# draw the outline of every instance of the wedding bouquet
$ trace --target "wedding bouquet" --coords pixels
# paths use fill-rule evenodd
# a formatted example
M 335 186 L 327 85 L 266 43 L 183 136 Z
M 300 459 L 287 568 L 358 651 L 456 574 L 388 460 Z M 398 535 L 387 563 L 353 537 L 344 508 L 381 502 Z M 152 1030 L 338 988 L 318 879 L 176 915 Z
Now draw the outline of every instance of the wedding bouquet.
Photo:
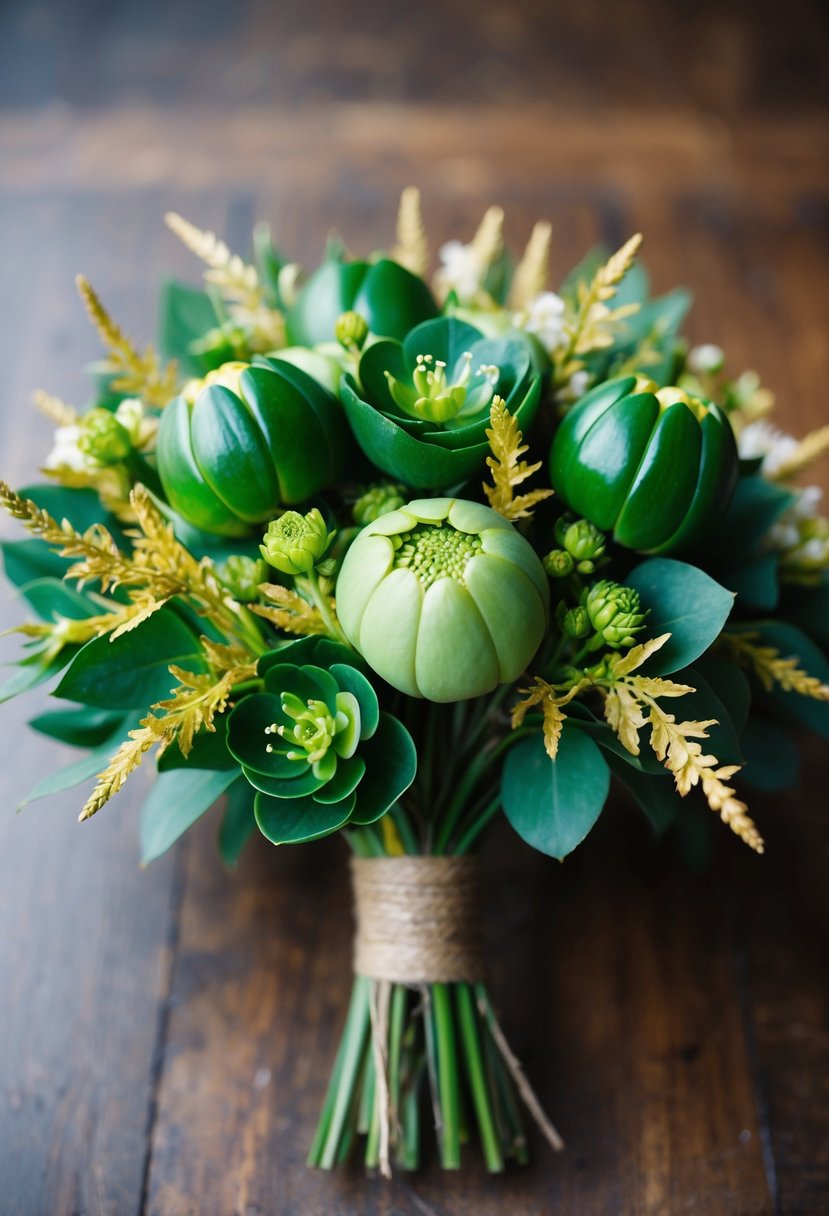
M 717 346 L 688 347 L 679 334 L 690 300 L 683 290 L 652 298 L 635 236 L 611 256 L 595 250 L 553 291 L 549 288 L 550 225 L 538 223 L 517 263 L 503 246 L 501 209 L 490 208 L 470 243 L 445 243 L 433 280 L 417 191 L 404 192 L 393 249 L 358 259 L 331 240 L 322 265 L 307 276 L 257 227 L 251 263 L 174 214 L 168 225 L 207 266 L 203 291 L 169 281 L 161 294 L 160 352 L 134 346 L 83 277 L 77 286 L 105 348 L 90 404 L 81 411 L 41 391 L 35 402 L 57 425 L 42 484 L 0 494 L 31 538 L 2 545 L 7 575 L 38 620 L 19 626 L 26 648 L 1 693 L 6 699 L 49 680 L 66 707 L 34 717 L 33 728 L 88 754 L 38 783 L 27 801 L 94 778 L 80 818 L 96 815 L 151 753 L 159 772 L 139 817 L 142 860 L 156 858 L 222 796 L 218 849 L 231 866 L 256 831 L 278 846 L 340 833 L 351 852 L 357 915 L 354 987 L 309 1163 L 329 1169 L 359 1150 L 369 1168 L 418 1167 L 424 1124 L 434 1123 L 442 1166 L 459 1167 L 462 1143 L 476 1133 L 487 1170 L 526 1160 L 525 1107 L 554 1148 L 562 1146 L 500 1028 L 486 984 L 475 854 L 486 826 L 500 811 L 529 846 L 561 860 L 590 833 L 616 780 L 659 833 L 675 832 L 707 806 L 754 851 L 764 848 L 742 790 L 781 790 L 795 780 L 794 729 L 829 734 L 829 521 L 817 513 L 817 490 L 794 488 L 791 479 L 829 448 L 829 426 L 797 441 L 769 424 L 774 399 L 752 371 L 732 377 Z

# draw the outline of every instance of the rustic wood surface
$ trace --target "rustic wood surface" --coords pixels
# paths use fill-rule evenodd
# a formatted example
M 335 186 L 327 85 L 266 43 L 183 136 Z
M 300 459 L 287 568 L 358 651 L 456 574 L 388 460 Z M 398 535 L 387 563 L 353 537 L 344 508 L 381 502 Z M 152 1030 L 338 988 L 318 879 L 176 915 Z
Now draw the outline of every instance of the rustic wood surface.
M 820 1214 L 829 1210 L 829 987 L 825 747 L 807 746 L 802 783 L 787 795 L 752 801 L 769 850 L 758 860 L 712 822 L 709 868 L 690 874 L 668 845 L 658 845 L 620 796 L 586 845 L 562 866 L 531 856 L 500 828 L 486 850 L 493 982 L 505 1025 L 568 1145 L 555 1159 L 540 1144 L 531 1168 L 489 1179 L 472 1152 L 463 1172 L 367 1181 L 357 1166 L 332 1177 L 303 1168 L 348 990 L 350 928 L 343 848 L 336 842 L 281 851 L 256 841 L 232 875 L 215 858 L 212 813 L 172 853 L 140 872 L 135 827 L 142 777 L 89 825 L 76 825 L 77 791 L 13 812 L 37 776 L 69 755 L 23 726 L 45 693 L 2 708 L 0 878 L 0 1212 L 9 1216 L 456 1216 Z M 197 268 L 160 223 L 171 207 L 243 247 L 253 218 L 270 218 L 283 245 L 310 263 L 334 221 L 357 251 L 390 235 L 399 188 L 418 182 L 434 242 L 471 229 L 490 200 L 507 207 L 509 239 L 520 242 L 538 215 L 554 221 L 556 271 L 562 275 L 589 245 L 642 230 L 656 288 L 687 282 L 697 296 L 690 337 L 722 342 L 734 367 L 754 366 L 779 395 L 781 423 L 800 433 L 827 418 L 829 373 L 829 140 L 826 15 L 818 3 L 627 4 L 457 1 L 434 6 L 299 4 L 38 4 L 8 0 L 0 15 L 0 254 L 3 476 L 18 484 L 30 479 L 49 442 L 49 425 L 27 407 L 38 385 L 82 403 L 82 365 L 98 354 L 71 283 L 82 269 L 129 332 L 151 335 L 154 290 L 164 269 L 195 279 Z M 21 610 L 3 586 L 0 623 L 14 624 Z

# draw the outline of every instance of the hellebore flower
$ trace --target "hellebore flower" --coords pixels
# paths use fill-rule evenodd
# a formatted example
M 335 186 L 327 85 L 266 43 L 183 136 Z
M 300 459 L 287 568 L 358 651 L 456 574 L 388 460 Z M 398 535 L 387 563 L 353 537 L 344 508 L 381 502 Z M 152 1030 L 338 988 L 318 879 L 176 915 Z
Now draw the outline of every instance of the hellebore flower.
M 361 669 L 361 660 L 345 647 L 326 639 L 304 638 L 262 657 L 259 666 L 266 691 L 243 698 L 228 718 L 228 748 L 242 767 L 243 776 L 256 789 L 255 812 L 260 831 L 276 844 L 314 839 L 338 830 L 347 823 L 367 824 L 381 817 L 410 785 L 416 772 L 416 751 L 411 737 L 395 717 L 379 711 L 377 696 Z
M 602 580 L 594 585 L 587 594 L 585 605 L 591 626 L 606 644 L 615 649 L 632 647 L 635 642 L 635 635 L 644 628 L 647 610 L 641 610 L 639 593 L 635 590 L 607 580 Z
M 208 374 L 202 382 L 192 382 L 164 411 L 158 433 L 157 454 L 158 470 L 167 500 L 182 517 L 206 531 L 229 536 L 242 536 L 276 515 L 281 508 L 302 501 L 335 482 L 350 444 L 346 424 L 338 401 L 308 374 L 285 360 L 263 360 L 251 366 L 235 363 Z
M 374 671 L 401 692 L 439 702 L 457 701 L 488 693 L 500 683 L 516 680 L 535 654 L 544 633 L 549 596 L 547 579 L 540 561 L 529 543 L 500 514 L 480 504 L 458 499 L 420 499 L 377 519 L 360 533 L 347 553 L 336 584 L 337 611 L 343 631 Z
M 366 345 L 359 361 L 358 381 L 346 375 L 341 390 L 343 404 L 357 442 L 372 462 L 390 476 L 412 486 L 434 489 L 452 487 L 483 471 L 489 448 L 486 434 L 493 396 L 500 395 L 524 432 L 531 425 L 538 407 L 541 379 L 534 374 L 531 341 L 522 335 L 486 339 L 479 330 L 455 318 L 445 317 L 416 326 L 402 341 L 382 340 Z

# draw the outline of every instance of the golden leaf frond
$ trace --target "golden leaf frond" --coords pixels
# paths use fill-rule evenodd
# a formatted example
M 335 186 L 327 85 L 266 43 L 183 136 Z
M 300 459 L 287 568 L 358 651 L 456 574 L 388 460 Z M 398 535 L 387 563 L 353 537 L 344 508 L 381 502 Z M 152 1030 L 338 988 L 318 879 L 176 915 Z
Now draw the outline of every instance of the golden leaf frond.
M 200 229 L 175 212 L 168 212 L 164 218 L 167 225 L 189 250 L 206 264 L 204 279 L 216 287 L 230 304 L 230 312 L 234 319 L 246 329 L 251 350 L 260 352 L 283 346 L 285 337 L 284 317 L 280 311 L 269 306 L 256 268 L 231 251 L 225 242 L 212 232 Z
M 627 675 L 641 667 L 648 658 L 660 649 L 671 637 L 671 633 L 666 633 L 656 638 L 650 639 L 633 647 L 626 652 L 615 654 L 608 658 L 607 663 L 608 670 L 613 678 L 620 678 Z
M 534 506 L 552 495 L 552 489 L 541 489 L 515 496 L 514 489 L 541 468 L 541 461 L 530 464 L 520 458 L 528 449 L 514 416 L 509 412 L 503 399 L 495 395 L 490 410 L 490 427 L 485 431 L 492 454 L 486 461 L 492 475 L 492 485 L 483 482 L 483 488 L 491 507 L 511 521 L 530 517 Z
M 524 308 L 535 297 L 546 290 L 548 285 L 552 230 L 552 225 L 546 221 L 538 221 L 535 225 L 525 250 L 515 270 L 511 283 L 508 302 L 510 307 L 517 310 Z
M 416 275 L 424 276 L 428 268 L 429 260 L 428 243 L 422 216 L 420 191 L 415 187 L 407 187 L 402 192 L 398 213 L 396 231 L 397 243 L 392 252 L 392 258 Z
M 656 755 L 673 775 L 678 792 L 683 796 L 699 783 L 710 807 L 733 832 L 758 854 L 764 851 L 763 839 L 749 814 L 747 805 L 736 796 L 735 790 L 725 783 L 738 771 L 740 766 L 720 766 L 716 756 L 703 753 L 700 740 L 708 737 L 708 728 L 715 724 L 714 720 L 699 722 L 676 722 L 674 716 L 666 713 L 656 703 L 651 703 L 649 719 L 652 727 L 651 745 Z
M 184 757 L 190 754 L 196 734 L 201 730 L 215 731 L 215 719 L 227 706 L 234 686 L 252 678 L 256 673 L 256 661 L 249 659 L 218 673 L 212 666 L 206 673 L 192 673 L 171 665 L 170 673 L 179 683 L 168 699 L 158 702 L 141 722 L 140 727 L 129 732 L 128 739 L 120 746 L 99 776 L 95 787 L 80 815 L 81 822 L 90 818 L 115 794 L 121 789 L 130 775 L 138 768 L 147 752 L 157 746 L 160 754 L 176 741 Z M 207 639 L 202 639 L 206 655 L 217 655 L 219 648 Z
M 513 707 L 511 718 L 512 729 L 516 729 L 522 725 L 528 712 L 537 708 L 541 709 L 543 717 L 542 726 L 545 749 L 552 760 L 556 758 L 563 727 L 566 717 L 563 708 L 589 683 L 584 679 L 564 691 L 558 689 L 539 677 L 535 677 L 533 685 L 518 691 L 526 697 Z
M 89 282 L 83 275 L 77 275 L 76 284 L 89 316 L 107 352 L 105 368 L 116 376 L 112 383 L 116 390 L 142 398 L 145 404 L 161 408 L 166 405 L 176 393 L 177 372 L 175 362 L 162 367 L 153 346 L 147 346 L 142 354 L 113 320 Z
M 796 656 L 784 657 L 776 647 L 762 644 L 761 635 L 755 632 L 727 633 L 721 636 L 719 643 L 741 666 L 753 672 L 765 689 L 770 692 L 777 685 L 782 691 L 795 693 L 820 701 L 829 701 L 829 686 L 817 677 L 811 676 L 800 666 L 800 659 Z
M 504 249 L 503 236 L 504 213 L 502 208 L 498 206 L 491 206 L 485 213 L 473 238 L 471 244 L 478 265 L 481 269 L 485 269 L 492 265 L 501 255 Z
M 787 481 L 809 467 L 815 462 L 829 452 L 829 423 L 809 433 L 800 441 L 790 456 L 777 467 L 771 475 L 771 479 L 775 481 Z
M 36 409 L 58 427 L 71 426 L 77 421 L 77 411 L 57 396 L 48 393 L 43 390 L 36 390 L 32 395 L 32 403 Z
M 262 584 L 259 591 L 271 601 L 271 605 L 250 604 L 250 610 L 257 615 L 269 621 L 279 629 L 287 633 L 300 636 L 325 635 L 329 633 L 329 629 L 321 613 L 317 607 L 306 600 L 296 591 L 277 584 Z M 334 600 L 329 596 L 328 605 L 332 615 L 334 611 Z
M 583 355 L 612 345 L 614 340 L 614 327 L 622 320 L 638 311 L 638 304 L 632 303 L 611 310 L 607 304 L 615 296 L 619 284 L 632 265 L 642 243 L 642 235 L 636 233 L 598 269 L 589 284 L 579 283 L 575 307 L 570 307 L 565 317 L 566 347 L 557 363 L 555 385 L 560 388 L 567 383 L 575 372 L 583 368 Z

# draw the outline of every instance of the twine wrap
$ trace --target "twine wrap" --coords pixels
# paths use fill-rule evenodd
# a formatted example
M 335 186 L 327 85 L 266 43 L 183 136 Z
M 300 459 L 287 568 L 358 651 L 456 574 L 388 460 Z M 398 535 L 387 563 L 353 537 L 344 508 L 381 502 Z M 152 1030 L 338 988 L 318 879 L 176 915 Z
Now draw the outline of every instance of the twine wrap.
M 483 977 L 478 894 L 478 863 L 475 857 L 401 856 L 378 858 L 351 858 L 357 924 L 354 953 L 354 973 L 374 979 L 413 986 L 441 982 L 473 982 Z

